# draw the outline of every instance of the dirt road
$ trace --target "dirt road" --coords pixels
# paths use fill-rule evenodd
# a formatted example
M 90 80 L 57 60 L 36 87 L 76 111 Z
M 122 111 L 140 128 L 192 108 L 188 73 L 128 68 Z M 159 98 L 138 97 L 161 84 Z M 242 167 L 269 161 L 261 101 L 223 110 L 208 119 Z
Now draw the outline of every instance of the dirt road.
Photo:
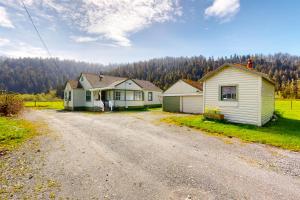
M 51 131 L 57 136 L 55 140 L 47 144 L 50 150 L 45 151 L 45 165 L 42 169 L 44 173 L 56 180 L 61 187 L 55 197 L 68 197 L 72 199 L 128 199 L 132 200 L 153 199 L 300 199 L 300 154 L 262 145 L 242 143 L 235 139 L 213 137 L 185 127 L 178 127 L 161 123 L 157 120 L 164 115 L 159 112 L 117 113 L 94 114 L 50 111 L 32 111 L 25 116 L 31 120 L 38 118 L 46 121 Z

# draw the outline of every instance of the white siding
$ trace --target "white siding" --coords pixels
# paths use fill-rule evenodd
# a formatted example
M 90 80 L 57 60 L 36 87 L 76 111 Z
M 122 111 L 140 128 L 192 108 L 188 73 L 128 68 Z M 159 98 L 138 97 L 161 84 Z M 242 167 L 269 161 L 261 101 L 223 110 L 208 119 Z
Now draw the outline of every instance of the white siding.
M 73 92 L 73 103 L 74 107 L 84 107 L 85 105 L 85 91 L 82 89 L 74 89 Z
M 115 87 L 116 89 L 120 89 L 133 90 L 142 90 L 142 88 L 133 81 L 131 80 L 127 80 L 120 84 Z
M 73 90 L 70 85 L 71 84 L 67 83 L 64 91 L 64 107 L 67 108 L 73 108 L 74 104 L 73 106 L 73 96 L 74 98 Z M 70 102 L 68 96 L 70 91 L 71 91 L 71 99 Z M 67 101 L 65 97 L 65 96 L 67 93 Z
M 153 105 L 162 104 L 162 92 L 152 91 L 144 91 L 144 99 L 145 105 Z M 151 92 L 152 92 L 153 96 L 153 100 L 152 101 L 148 101 L 148 93 Z
M 85 75 L 82 74 L 80 78 L 79 77 L 80 84 L 81 84 L 83 88 L 87 90 L 88 89 L 92 89 L 92 87 L 88 81 L 87 80 L 85 76 Z M 82 79 L 83 77 L 83 81 Z
M 274 106 L 275 100 L 274 102 L 275 96 L 274 97 L 275 90 L 274 85 L 265 80 L 263 80 L 262 83 L 262 99 L 261 106 L 262 110 L 261 115 L 262 125 L 266 123 L 272 118 L 274 111 Z
M 192 93 L 199 93 L 197 92 L 203 93 L 198 90 L 200 89 L 195 88 L 181 80 L 180 80 L 177 82 L 164 92 L 164 94 L 175 94 Z
M 260 103 L 260 97 L 259 80 L 261 80 L 261 77 L 232 67 L 228 67 L 211 77 L 206 80 L 204 85 L 205 95 L 204 103 L 205 109 L 214 108 L 219 108 L 222 114 L 224 114 L 226 119 L 232 122 L 252 124 L 257 125 L 261 125 L 259 107 Z M 238 100 L 235 102 L 228 102 L 220 100 L 220 94 L 219 88 L 223 85 L 237 85 L 237 96 Z

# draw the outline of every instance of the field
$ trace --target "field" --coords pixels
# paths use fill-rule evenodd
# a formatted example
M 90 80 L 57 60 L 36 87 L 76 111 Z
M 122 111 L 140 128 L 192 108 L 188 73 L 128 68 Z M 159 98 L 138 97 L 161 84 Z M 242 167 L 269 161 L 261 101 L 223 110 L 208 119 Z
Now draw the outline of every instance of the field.
M 16 147 L 23 141 L 30 138 L 36 134 L 36 130 L 35 126 L 31 123 L 21 119 L 4 117 L 0 117 L 0 153 L 6 150 L 10 150 Z
M 38 109 L 51 109 L 60 110 L 64 109 L 63 101 L 46 101 L 41 102 L 37 101 L 38 102 L 32 101 L 27 101 L 29 102 L 25 102 L 25 107 L 28 107 Z
M 300 101 L 293 101 L 291 110 L 291 100 L 276 100 L 276 111 L 281 114 L 277 121 L 269 123 L 262 127 L 258 127 L 250 125 L 235 124 L 210 121 L 203 120 L 203 117 L 198 115 L 184 116 L 175 116 L 162 119 L 163 122 L 171 123 L 179 125 L 187 126 L 193 128 L 199 129 L 213 135 L 220 135 L 239 138 L 244 141 L 249 142 L 256 142 L 275 146 L 295 151 L 300 151 Z

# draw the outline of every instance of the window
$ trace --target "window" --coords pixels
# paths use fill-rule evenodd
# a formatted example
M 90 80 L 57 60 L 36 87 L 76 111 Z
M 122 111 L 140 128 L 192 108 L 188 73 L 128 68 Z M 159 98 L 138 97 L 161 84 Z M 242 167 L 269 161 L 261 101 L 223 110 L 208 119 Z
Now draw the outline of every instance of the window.
M 84 79 L 84 77 L 82 75 L 80 79 L 82 82 Z
M 142 100 L 142 92 L 140 91 L 134 91 L 134 100 L 138 101 Z
M 221 86 L 221 101 L 236 101 L 237 99 L 237 86 Z
M 121 92 L 117 91 L 116 90 L 115 97 L 116 100 L 121 100 Z
M 86 101 L 89 102 L 91 101 L 91 91 L 86 91 Z
M 68 100 L 69 101 L 71 101 L 71 91 L 69 91 Z
M 153 92 L 148 92 L 148 101 L 153 101 Z
M 64 96 L 65 101 L 69 100 L 68 99 L 68 93 L 66 92 L 65 91 Z

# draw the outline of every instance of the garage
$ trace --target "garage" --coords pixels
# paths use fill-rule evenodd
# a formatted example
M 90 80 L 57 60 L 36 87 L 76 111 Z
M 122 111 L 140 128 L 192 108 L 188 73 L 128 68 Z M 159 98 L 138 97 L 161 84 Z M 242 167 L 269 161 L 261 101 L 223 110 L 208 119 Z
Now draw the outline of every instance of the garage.
M 180 97 L 176 96 L 167 96 L 163 98 L 163 110 L 169 112 L 180 112 Z
M 196 96 L 183 96 L 182 99 L 182 112 L 187 113 L 203 113 L 203 96 L 198 95 Z
M 194 113 L 197 114 L 203 113 L 203 93 L 202 84 L 199 82 L 194 81 L 190 80 L 180 80 L 177 82 L 169 88 L 163 93 L 163 111 L 172 112 Z

